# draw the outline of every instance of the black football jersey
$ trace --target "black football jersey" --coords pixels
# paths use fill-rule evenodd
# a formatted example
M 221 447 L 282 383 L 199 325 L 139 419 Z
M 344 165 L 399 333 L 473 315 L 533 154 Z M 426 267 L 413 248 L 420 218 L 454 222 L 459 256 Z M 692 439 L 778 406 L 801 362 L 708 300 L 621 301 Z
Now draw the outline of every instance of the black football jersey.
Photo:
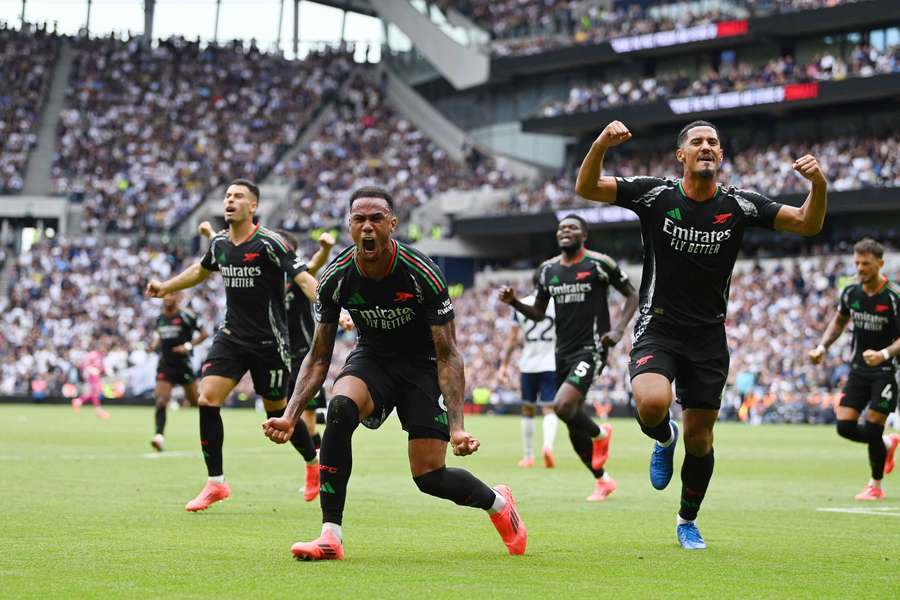
M 220 231 L 211 239 L 209 247 L 201 262 L 202 268 L 221 273 L 226 288 L 226 316 L 217 333 L 237 343 L 248 346 L 276 346 L 280 352 L 287 353 L 288 332 L 285 305 L 286 276 L 291 280 L 299 273 L 306 270 L 306 264 L 297 258 L 281 237 L 274 232 L 257 224 L 252 233 L 244 240 L 236 244 L 231 241 L 227 230 Z
M 636 340 L 652 320 L 671 325 L 696 326 L 724 323 L 732 273 L 745 229 L 752 226 L 773 229 L 775 218 L 782 205 L 756 192 L 719 186 L 714 197 L 707 201 L 696 201 L 686 196 L 680 181 L 648 177 L 617 178 L 617 205 L 633 211 L 639 216 L 644 247 L 644 260 L 640 296 L 641 301 L 634 335 Z
M 870 296 L 859 283 L 847 285 L 841 293 L 838 309 L 840 313 L 851 318 L 853 323 L 851 368 L 856 371 L 867 372 L 893 371 L 896 366 L 896 358 L 889 360 L 876 367 L 868 367 L 863 358 L 863 353 L 867 350 L 879 351 L 893 343 L 900 335 L 900 289 L 888 280 L 876 294 Z
M 341 308 L 348 310 L 358 331 L 357 345 L 360 350 L 374 352 L 382 356 L 418 357 L 435 358 L 435 350 L 430 327 L 451 322 L 454 317 L 453 307 L 444 275 L 434 262 L 418 250 L 403 243 L 392 240 L 392 259 L 389 274 L 380 280 L 369 279 L 357 263 L 355 245 L 343 250 L 323 271 L 319 284 L 316 307 L 317 320 L 322 323 L 337 323 Z
M 550 259 L 541 264 L 537 272 L 537 298 L 548 302 L 552 298 L 555 310 L 556 352 L 557 356 L 570 356 L 586 350 L 596 352 L 601 349 L 600 339 L 610 328 L 608 301 L 609 286 L 614 287 L 624 294 L 628 288 L 628 278 L 613 259 L 601 253 L 585 249 L 577 262 L 570 265 L 562 265 L 560 255 Z

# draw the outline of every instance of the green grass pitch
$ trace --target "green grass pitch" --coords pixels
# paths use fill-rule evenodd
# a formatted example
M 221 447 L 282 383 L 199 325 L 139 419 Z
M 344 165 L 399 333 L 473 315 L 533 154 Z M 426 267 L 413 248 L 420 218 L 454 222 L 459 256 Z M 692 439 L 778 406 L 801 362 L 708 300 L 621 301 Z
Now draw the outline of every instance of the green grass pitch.
M 206 472 L 198 450 L 196 410 L 170 411 L 166 454 L 151 454 L 152 408 L 110 408 L 112 419 L 100 422 L 86 406 L 78 415 L 66 407 L 0 406 L 0 598 L 428 598 L 641 598 L 896 597 L 900 591 L 900 474 L 885 478 L 888 500 L 871 506 L 852 500 L 869 477 L 865 447 L 839 439 L 829 427 L 720 425 L 716 430 L 716 473 L 698 521 L 710 549 L 688 553 L 675 545 L 674 522 L 680 486 L 677 475 L 664 493 L 651 489 L 646 474 L 650 445 L 632 421 L 616 421 L 609 468 L 620 487 L 604 504 L 586 503 L 593 482 L 572 452 L 562 423 L 557 440 L 558 469 L 520 469 L 519 419 L 498 417 L 468 417 L 467 429 L 483 441 L 475 457 L 449 459 L 449 465 L 466 467 L 490 484 L 508 483 L 530 532 L 526 556 L 509 556 L 485 514 L 420 494 L 408 474 L 404 435 L 394 418 L 376 432 L 360 428 L 355 437 L 354 466 L 344 524 L 346 561 L 329 563 L 299 563 L 290 558 L 291 543 L 316 537 L 320 527 L 319 502 L 305 503 L 297 490 L 303 479 L 302 463 L 292 447 L 271 445 L 260 432 L 261 414 L 243 410 L 225 410 L 225 472 L 232 488 L 232 499 L 197 515 L 184 512 L 184 504 L 202 488 Z

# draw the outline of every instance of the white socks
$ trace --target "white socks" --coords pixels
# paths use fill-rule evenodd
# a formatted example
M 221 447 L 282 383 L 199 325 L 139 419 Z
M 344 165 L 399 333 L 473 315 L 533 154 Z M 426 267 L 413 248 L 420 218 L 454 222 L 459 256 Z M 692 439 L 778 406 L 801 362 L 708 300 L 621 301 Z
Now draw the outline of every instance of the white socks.
M 342 541 L 342 529 L 340 525 L 333 523 L 325 522 L 322 526 L 322 535 L 327 531 L 331 531 L 338 539 Z
M 493 490 L 495 494 L 495 499 L 493 505 L 488 509 L 488 513 L 492 515 L 497 513 L 501 511 L 506 504 L 506 502 L 502 495 L 495 490 Z
M 225 480 L 224 477 L 224 473 L 223 475 L 217 476 L 212 476 L 208 477 L 209 481 L 214 482 L 218 484 L 223 484 Z
M 533 458 L 533 446 L 534 424 L 534 418 L 523 416 L 521 419 L 521 428 L 523 444 L 523 456 L 526 458 Z
M 558 424 L 558 416 L 554 413 L 550 413 L 543 416 L 542 430 L 543 434 L 543 448 L 553 451 Z

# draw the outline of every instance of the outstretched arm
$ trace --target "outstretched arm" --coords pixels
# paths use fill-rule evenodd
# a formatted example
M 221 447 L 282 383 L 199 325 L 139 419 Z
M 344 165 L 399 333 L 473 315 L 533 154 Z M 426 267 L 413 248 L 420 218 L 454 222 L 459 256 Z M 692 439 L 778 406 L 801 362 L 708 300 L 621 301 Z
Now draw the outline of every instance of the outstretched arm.
M 808 354 L 812 364 L 819 364 L 824 357 L 828 349 L 839 337 L 844 330 L 849 321 L 850 317 L 837 311 L 829 323 L 824 333 L 818 346 Z
M 799 174 L 811 182 L 811 189 L 802 206 L 798 208 L 790 206 L 782 206 L 776 216 L 774 226 L 776 230 L 808 236 L 816 235 L 821 231 L 827 208 L 827 181 L 820 169 L 816 158 L 811 155 L 806 155 L 795 161 L 793 167 Z
M 209 277 L 212 272 L 205 269 L 198 262 L 193 264 L 181 273 L 172 278 L 163 282 L 153 279 L 149 281 L 146 290 L 146 294 L 151 297 L 157 298 L 161 298 L 168 294 L 192 287 L 197 285 Z
M 294 276 L 294 281 L 300 288 L 303 293 L 309 300 L 313 302 L 316 300 L 317 286 L 318 285 L 316 279 L 307 271 L 303 271 Z
M 576 193 L 585 199 L 607 203 L 615 203 L 617 196 L 617 183 L 614 177 L 601 175 L 604 157 L 607 150 L 630 139 L 632 135 L 625 125 L 619 121 L 614 121 L 607 125 L 594 142 L 584 159 L 578 173 L 575 189 Z
M 325 380 L 331 361 L 337 329 L 337 323 L 319 323 L 316 328 L 310 350 L 303 362 L 298 375 L 297 382 L 283 416 L 279 418 L 270 418 L 262 425 L 264 434 L 276 443 L 284 443 L 289 440 L 293 432 L 294 427 L 308 403 L 318 392 Z
M 465 387 L 464 366 L 463 359 L 457 348 L 455 338 L 454 321 L 443 324 L 431 326 L 431 330 L 437 357 L 437 371 L 439 386 L 445 402 L 451 438 L 450 442 L 455 455 L 463 456 L 475 453 L 481 443 L 465 431 L 464 426 L 463 408 Z

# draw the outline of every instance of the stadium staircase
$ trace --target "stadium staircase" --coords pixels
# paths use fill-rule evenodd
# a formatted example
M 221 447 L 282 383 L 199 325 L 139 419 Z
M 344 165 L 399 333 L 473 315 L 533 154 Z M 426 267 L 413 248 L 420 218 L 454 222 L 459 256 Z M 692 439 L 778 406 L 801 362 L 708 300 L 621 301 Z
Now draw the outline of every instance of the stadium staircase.
M 489 79 L 490 67 L 490 56 L 486 51 L 479 49 L 475 43 L 464 44 L 450 35 L 430 18 L 420 12 L 407 0 L 369 0 L 372 6 L 380 18 L 398 27 L 411 41 L 416 51 L 423 56 L 457 89 L 465 89 L 485 83 Z M 461 23 L 457 15 L 453 15 L 456 22 Z M 476 36 L 469 36 L 470 40 Z
M 55 66 L 46 102 L 40 114 L 37 144 L 30 156 L 26 170 L 22 194 L 29 196 L 42 196 L 50 194 L 52 188 L 51 173 L 57 140 L 56 128 L 59 116 L 63 109 L 74 57 L 74 53 L 67 38 L 61 38 L 59 56 Z

